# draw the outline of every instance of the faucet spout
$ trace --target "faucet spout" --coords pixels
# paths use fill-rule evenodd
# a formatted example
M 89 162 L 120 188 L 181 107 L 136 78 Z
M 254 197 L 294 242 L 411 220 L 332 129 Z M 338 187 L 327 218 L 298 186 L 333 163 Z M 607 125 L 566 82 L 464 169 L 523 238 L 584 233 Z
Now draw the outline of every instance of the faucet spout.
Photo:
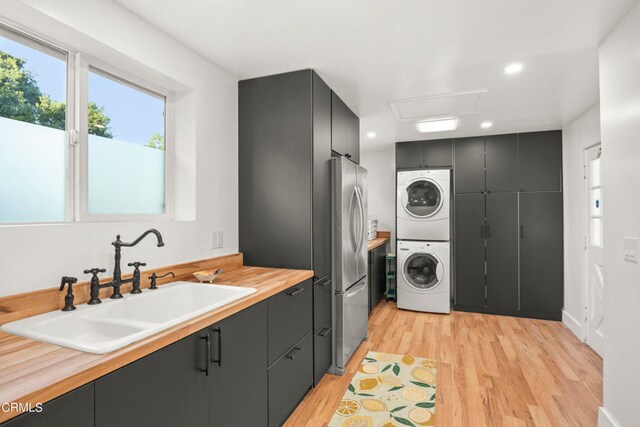
M 135 246 L 143 240 L 147 235 L 152 234 L 156 235 L 157 241 L 157 246 L 160 247 L 164 246 L 163 238 L 159 231 L 155 229 L 150 229 L 146 231 L 134 241 L 130 243 L 125 243 L 120 240 L 120 235 L 117 235 L 116 240 L 111 244 L 117 248 L 124 247 L 131 247 Z

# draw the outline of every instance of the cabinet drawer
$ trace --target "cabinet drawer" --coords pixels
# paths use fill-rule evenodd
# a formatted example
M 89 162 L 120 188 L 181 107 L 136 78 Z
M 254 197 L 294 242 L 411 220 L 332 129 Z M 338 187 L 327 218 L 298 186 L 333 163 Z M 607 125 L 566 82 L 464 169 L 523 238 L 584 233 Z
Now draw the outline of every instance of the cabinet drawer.
M 329 322 L 331 321 L 332 311 L 332 301 L 331 297 L 332 293 L 332 284 L 330 276 L 326 276 L 318 280 L 313 285 L 314 302 L 313 321 L 313 331 L 318 332 Z
M 290 415 L 312 386 L 313 378 L 313 364 L 312 335 L 309 334 L 288 350 L 274 365 L 270 367 L 268 373 L 269 395 L 269 427 L 281 426 L 289 415 Z
M 331 321 L 325 325 L 319 331 L 315 332 L 313 340 L 314 342 L 314 383 L 316 386 L 331 366 L 332 358 L 332 328 Z
M 268 299 L 268 365 L 272 364 L 298 341 L 312 330 L 312 283 L 310 279 L 281 292 Z

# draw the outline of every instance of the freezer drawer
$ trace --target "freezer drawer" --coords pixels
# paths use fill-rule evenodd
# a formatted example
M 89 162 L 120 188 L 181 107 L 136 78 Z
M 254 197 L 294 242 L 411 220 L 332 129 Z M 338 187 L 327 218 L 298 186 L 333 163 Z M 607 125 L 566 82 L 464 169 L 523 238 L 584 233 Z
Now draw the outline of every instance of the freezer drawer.
M 335 351 L 336 351 L 334 371 L 339 374 L 343 373 L 344 367 L 367 333 L 368 325 L 368 289 L 367 278 L 366 276 L 350 288 L 344 294 L 340 293 L 335 294 L 337 311 L 336 319 Z

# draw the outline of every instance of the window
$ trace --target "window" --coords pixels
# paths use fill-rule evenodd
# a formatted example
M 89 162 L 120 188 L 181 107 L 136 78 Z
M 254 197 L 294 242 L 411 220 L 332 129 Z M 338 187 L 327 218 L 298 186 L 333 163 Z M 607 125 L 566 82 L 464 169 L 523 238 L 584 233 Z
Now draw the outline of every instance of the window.
M 165 98 L 129 84 L 91 68 L 88 75 L 88 187 L 87 191 L 88 203 L 87 211 L 89 215 L 139 214 L 156 215 L 165 213 Z
M 120 71 L 80 53 L 57 47 L 0 26 L 0 224 L 76 221 L 156 219 L 169 217 L 167 184 L 170 179 L 167 153 L 171 153 L 166 116 L 170 93 L 125 72 Z
M 53 222 L 65 220 L 67 187 L 67 141 L 66 137 L 67 121 L 67 54 L 26 37 L 22 37 L 0 27 L 0 223 Z

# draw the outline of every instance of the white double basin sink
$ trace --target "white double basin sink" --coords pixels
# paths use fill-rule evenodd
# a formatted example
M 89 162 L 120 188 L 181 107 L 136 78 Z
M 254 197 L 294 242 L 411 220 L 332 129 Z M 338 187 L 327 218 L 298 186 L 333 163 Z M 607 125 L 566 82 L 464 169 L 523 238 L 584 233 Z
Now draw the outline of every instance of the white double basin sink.
M 103 354 L 111 352 L 195 317 L 225 305 L 256 292 L 255 288 L 194 283 L 190 282 L 176 282 L 158 287 L 156 290 L 146 290 L 140 294 L 125 294 L 122 299 L 103 299 L 100 305 L 78 305 L 75 311 L 64 312 L 59 310 L 23 319 L 2 325 L 0 329 L 8 333 L 36 340 L 95 354 Z

